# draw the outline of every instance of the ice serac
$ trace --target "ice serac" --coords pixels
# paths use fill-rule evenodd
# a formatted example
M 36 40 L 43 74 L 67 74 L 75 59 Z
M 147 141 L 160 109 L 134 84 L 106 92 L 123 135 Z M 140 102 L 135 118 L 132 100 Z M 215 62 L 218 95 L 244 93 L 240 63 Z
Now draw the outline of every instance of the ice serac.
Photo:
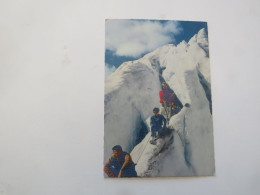
M 140 132 L 139 131 L 138 126 L 150 116 L 153 107 L 159 105 L 157 98 L 160 87 L 160 79 L 159 81 L 160 67 L 158 61 L 158 56 L 154 55 L 148 55 L 139 60 L 124 63 L 112 74 L 105 80 L 105 107 L 104 144 L 104 156 L 107 160 L 111 154 L 111 149 L 114 145 L 119 144 L 127 151 L 131 151 L 136 144 L 136 140 Z
M 166 45 L 146 55 L 141 59 L 131 62 L 124 63 L 106 80 L 105 91 L 105 161 L 111 154 L 111 147 L 116 144 L 121 144 L 126 151 L 130 152 L 135 163 L 137 163 L 136 168 L 139 176 L 153 177 L 158 176 L 194 176 L 213 175 L 215 171 L 214 158 L 213 135 L 213 128 L 211 110 L 210 70 L 208 54 L 208 41 L 205 29 L 201 29 L 188 43 L 184 41 L 177 45 Z M 183 105 L 188 104 L 179 113 L 171 118 L 169 126 L 170 133 L 163 139 L 159 139 L 155 145 L 149 144 L 150 132 L 145 137 L 138 145 L 135 140 L 138 135 L 140 121 L 144 122 L 150 131 L 149 123 L 149 118 L 152 114 L 152 109 L 159 105 L 159 93 L 162 81 L 166 81 L 171 89 L 173 89 L 175 93 Z

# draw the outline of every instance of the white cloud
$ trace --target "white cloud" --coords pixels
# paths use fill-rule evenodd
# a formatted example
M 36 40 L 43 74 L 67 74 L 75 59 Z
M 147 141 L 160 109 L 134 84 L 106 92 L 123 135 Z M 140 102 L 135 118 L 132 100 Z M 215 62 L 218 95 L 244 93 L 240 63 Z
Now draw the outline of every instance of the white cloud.
M 116 69 L 116 67 L 112 65 L 113 66 L 106 64 L 105 67 L 105 78 L 106 78 L 113 73 Z
M 174 35 L 181 33 L 182 29 L 177 22 L 173 21 L 169 21 L 164 24 L 158 21 L 144 20 L 106 20 L 106 49 L 113 51 L 116 55 L 121 56 L 137 57 L 144 53 L 149 52 L 161 46 L 171 42 L 175 42 Z

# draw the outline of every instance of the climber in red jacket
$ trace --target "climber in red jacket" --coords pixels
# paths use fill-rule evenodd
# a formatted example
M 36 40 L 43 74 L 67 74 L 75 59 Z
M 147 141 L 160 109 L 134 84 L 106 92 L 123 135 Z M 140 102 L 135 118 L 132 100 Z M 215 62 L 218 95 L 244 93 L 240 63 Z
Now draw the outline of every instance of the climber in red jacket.
M 159 93 L 159 94 L 161 106 L 161 114 L 165 116 L 166 119 L 167 117 L 167 121 L 169 121 L 171 117 L 171 103 L 173 102 L 174 98 L 174 94 L 168 89 L 168 85 L 164 82 L 162 84 L 163 91 L 162 89 Z

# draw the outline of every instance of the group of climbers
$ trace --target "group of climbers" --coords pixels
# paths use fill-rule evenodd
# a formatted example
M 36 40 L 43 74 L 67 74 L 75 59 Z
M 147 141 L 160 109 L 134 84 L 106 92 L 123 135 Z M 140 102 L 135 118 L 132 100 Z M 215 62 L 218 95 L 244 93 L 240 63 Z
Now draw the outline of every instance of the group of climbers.
M 169 123 L 170 117 L 179 112 L 179 107 L 173 102 L 174 98 L 174 94 L 168 88 L 168 87 L 167 83 L 163 82 L 162 85 L 162 89 L 159 93 L 160 101 L 161 105 L 160 108 L 161 112 L 159 115 L 159 108 L 154 108 L 153 111 L 154 114 L 150 119 L 151 133 L 152 131 L 151 137 L 152 137 L 150 141 L 151 144 L 155 144 L 155 140 L 159 138 L 162 138 L 163 136 L 164 129 L 166 128 L 166 123 Z
M 159 93 L 160 102 L 161 104 L 160 109 L 158 108 L 154 108 L 153 111 L 154 115 L 150 117 L 151 135 L 152 139 L 150 141 L 151 144 L 154 144 L 156 139 L 163 137 L 163 132 L 166 127 L 166 125 L 169 121 L 171 117 L 172 116 L 180 111 L 180 108 L 173 102 L 174 98 L 174 94 L 168 89 L 168 85 L 164 82 L 163 84 L 162 82 L 162 89 Z M 104 170 L 104 172 L 110 177 L 137 177 L 137 174 L 135 170 L 135 165 L 131 158 L 130 154 L 127 153 L 123 151 L 121 145 L 117 145 L 112 148 L 113 152 L 113 155 L 105 165 Z M 160 110 L 161 110 L 160 115 L 159 112 Z

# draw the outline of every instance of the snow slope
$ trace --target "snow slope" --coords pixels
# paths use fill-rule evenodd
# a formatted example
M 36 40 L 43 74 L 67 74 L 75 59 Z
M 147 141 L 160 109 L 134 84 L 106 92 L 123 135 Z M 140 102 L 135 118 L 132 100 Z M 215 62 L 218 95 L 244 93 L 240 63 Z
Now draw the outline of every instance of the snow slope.
M 105 137 L 104 158 L 105 162 L 111 154 L 113 145 L 119 144 L 123 146 L 124 150 L 130 152 L 135 163 L 137 163 L 136 169 L 139 176 L 176 176 L 213 175 L 215 171 L 214 162 L 213 131 L 211 108 L 210 69 L 209 62 L 208 41 L 204 28 L 187 43 L 184 41 L 177 46 L 171 45 L 164 46 L 146 55 L 142 58 L 135 61 L 122 64 L 111 76 L 106 79 L 105 90 Z M 161 83 L 162 79 L 166 81 L 171 89 L 173 89 L 175 93 L 184 106 L 187 102 L 190 107 L 184 107 L 181 112 L 171 118 L 169 127 L 171 132 L 163 139 L 158 139 L 156 145 L 149 144 L 150 134 L 149 132 L 140 144 L 136 145 L 135 139 L 138 134 L 138 127 L 141 121 L 145 122 L 149 130 L 149 118 L 152 114 L 152 108 L 159 106 L 159 99 L 158 94 L 161 89 Z
M 104 137 L 105 151 L 104 156 L 107 160 L 111 154 L 111 149 L 114 145 L 119 144 L 127 151 L 131 151 L 135 145 L 135 140 L 137 136 L 136 128 L 140 125 L 140 120 L 144 121 L 150 116 L 153 106 L 158 106 L 159 104 L 156 98 L 160 89 L 159 72 L 159 65 L 153 63 L 148 59 L 144 59 L 136 61 L 124 63 L 106 80 L 105 91 L 105 131 Z

